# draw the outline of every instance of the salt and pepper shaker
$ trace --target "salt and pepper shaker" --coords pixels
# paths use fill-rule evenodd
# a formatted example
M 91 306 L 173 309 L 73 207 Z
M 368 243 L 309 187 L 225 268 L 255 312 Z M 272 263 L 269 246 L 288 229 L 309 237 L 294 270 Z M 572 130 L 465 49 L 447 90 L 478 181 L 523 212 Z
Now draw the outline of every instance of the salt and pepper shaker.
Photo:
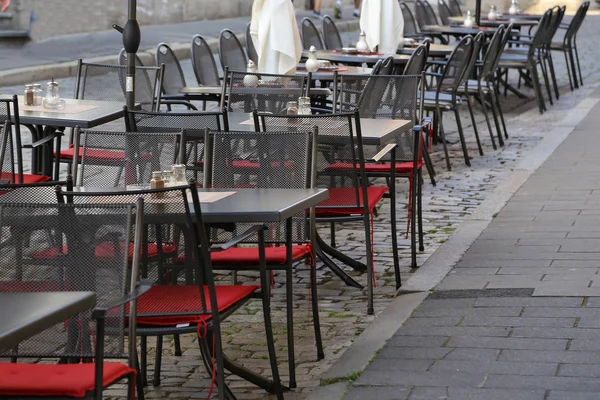
M 316 54 L 316 48 L 312 45 L 309 50 L 308 58 L 305 64 L 306 70 L 313 73 L 318 71 L 319 65 Z
M 243 85 L 246 87 L 254 88 L 258 86 L 259 81 L 258 76 L 255 75 L 257 71 L 256 66 L 256 65 L 253 60 L 249 60 L 247 66 L 246 73 L 247 71 L 248 75 L 245 75 L 243 79 Z
M 150 188 L 153 189 L 165 188 L 165 183 L 162 176 L 162 171 L 153 171 L 152 173 L 152 177 L 150 183 Z M 152 196 L 158 198 L 162 198 L 164 193 L 153 193 Z
M 367 52 L 369 51 L 369 47 L 366 40 L 366 36 L 365 32 L 361 31 L 358 42 L 356 44 L 356 50 L 359 52 Z
M 310 97 L 299 97 L 298 102 L 298 115 L 310 115 L 312 114 Z
M 185 172 L 186 172 L 186 165 L 182 164 L 175 164 L 171 166 L 171 180 L 170 184 L 173 186 L 178 186 L 187 185 L 188 183 Z
M 497 17 L 497 13 L 496 11 L 497 9 L 495 5 L 491 5 L 490 10 L 488 14 L 488 20 L 491 21 L 496 21 Z
M 41 84 L 33 84 L 34 106 L 40 106 L 42 105 L 43 93 L 41 86 Z
M 287 115 L 297 115 L 298 113 L 298 103 L 295 101 L 290 101 L 288 102 L 287 103 Z
M 53 80 L 47 83 L 46 95 L 43 99 L 42 104 L 44 108 L 53 109 L 65 109 L 65 100 L 60 98 L 59 89 L 59 84 Z
M 25 85 L 24 96 L 24 105 L 27 106 L 33 106 L 34 104 L 34 90 L 33 85 L 29 84 Z
M 519 11 L 518 2 L 517 0 L 512 0 L 508 12 L 510 15 L 514 15 L 518 14 Z
M 473 20 L 469 9 L 467 12 L 463 25 L 466 28 L 472 28 L 473 26 Z

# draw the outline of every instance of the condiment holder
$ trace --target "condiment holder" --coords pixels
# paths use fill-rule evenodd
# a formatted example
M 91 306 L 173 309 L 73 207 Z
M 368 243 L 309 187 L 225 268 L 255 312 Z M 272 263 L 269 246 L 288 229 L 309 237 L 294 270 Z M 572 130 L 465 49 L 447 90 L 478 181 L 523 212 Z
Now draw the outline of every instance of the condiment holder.
M 47 83 L 46 95 L 43 99 L 42 104 L 44 108 L 51 109 L 57 109 L 61 110 L 65 108 L 66 104 L 65 100 L 60 98 L 59 89 L 59 84 L 53 80 Z
M 488 20 L 491 21 L 496 21 L 497 19 L 497 9 L 495 5 L 491 5 L 490 10 L 488 14 Z
M 511 15 L 516 15 L 520 12 L 518 0 L 512 0 L 508 12 Z
M 466 16 L 464 21 L 463 26 L 466 28 L 473 28 L 474 23 L 471 15 L 470 10 L 467 10 Z
M 316 72 L 319 68 L 319 63 L 316 56 L 316 50 L 315 46 L 310 46 L 308 54 L 308 58 L 305 64 L 306 69 L 307 71 L 312 73 Z
M 367 43 L 366 36 L 365 32 L 361 31 L 358 42 L 356 44 L 356 50 L 359 52 L 369 52 L 369 47 Z
M 243 84 L 245 87 L 254 88 L 258 86 L 259 84 L 259 79 L 257 75 L 255 75 L 257 71 L 256 66 L 256 65 L 253 60 L 249 60 L 247 66 L 246 73 L 247 71 L 248 75 L 245 75 L 243 79 Z

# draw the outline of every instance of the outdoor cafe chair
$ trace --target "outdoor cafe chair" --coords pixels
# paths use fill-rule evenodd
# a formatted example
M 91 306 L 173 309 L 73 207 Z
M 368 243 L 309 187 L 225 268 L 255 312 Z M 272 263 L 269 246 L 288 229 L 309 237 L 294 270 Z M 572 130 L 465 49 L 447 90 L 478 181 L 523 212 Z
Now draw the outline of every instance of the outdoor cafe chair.
M 313 184 L 310 161 L 315 159 L 316 132 L 283 130 L 278 132 L 220 132 L 207 130 L 205 139 L 206 147 L 205 166 L 206 186 L 220 189 L 225 188 L 250 187 L 254 188 L 301 189 L 311 188 Z M 310 294 L 318 360 L 324 358 L 323 348 L 320 331 L 316 273 L 313 246 L 310 238 L 315 236 L 308 231 L 314 226 L 313 216 L 314 210 L 309 213 L 304 212 L 284 222 L 267 224 L 265 256 L 267 270 L 285 272 L 289 378 L 291 389 L 296 387 L 293 302 L 294 294 L 293 269 L 295 265 L 304 263 L 310 273 Z M 211 254 L 213 269 L 237 272 L 257 269 L 260 261 L 256 236 L 245 239 L 243 247 L 233 247 L 221 252 Z M 212 243 L 227 243 L 236 233 L 245 231 L 248 227 L 242 224 L 236 224 L 235 231 L 211 230 Z
M 35 143 L 30 145 L 24 146 L 21 137 L 18 101 L 17 95 L 13 95 L 11 99 L 0 99 L 0 164 L 1 168 L 0 175 L 0 181 L 6 181 L 6 183 L 30 183 L 47 181 L 51 177 L 43 175 L 24 173 L 23 156 L 22 151 L 24 147 L 35 149 L 42 146 Z M 35 152 L 32 151 L 32 157 L 35 157 Z
M 251 22 L 248 22 L 247 26 L 246 27 L 245 37 L 246 41 L 246 49 L 248 56 L 249 59 L 253 61 L 257 66 L 258 64 L 258 56 L 252 37 L 250 30 L 251 26 Z
M 339 31 L 333 19 L 327 15 L 322 18 L 323 41 L 325 48 L 329 50 L 340 50 L 344 47 L 342 41 Z
M 127 66 L 127 56 L 128 56 L 126 51 L 125 48 L 122 48 L 119 53 L 117 60 L 118 65 L 123 66 Z M 136 67 L 143 67 L 144 65 L 137 53 L 135 56 L 135 63 Z
M 219 41 L 219 58 L 224 71 L 226 67 L 230 70 L 246 71 L 248 59 L 244 50 L 237 36 L 229 29 L 223 29 L 220 34 Z
M 404 24 L 404 37 L 419 39 L 424 36 L 419 32 L 417 23 L 415 19 L 414 15 L 409 7 L 405 2 L 401 1 L 399 4 L 402 12 Z
M 448 40 L 444 36 L 443 34 L 437 33 L 423 33 L 425 26 L 430 25 L 438 25 L 437 18 L 430 4 L 425 0 L 415 0 L 414 6 L 415 8 L 416 21 L 423 36 L 426 36 L 437 39 L 443 44 L 448 44 Z
M 221 86 L 221 80 L 212 51 L 205 39 L 199 35 L 194 35 L 191 44 L 191 55 L 192 65 L 198 86 L 204 86 L 217 87 Z M 207 101 L 220 102 L 220 95 L 206 94 L 202 96 L 202 109 L 205 110 Z
M 463 14 L 459 3 L 458 0 L 448 0 L 449 7 L 451 14 L 451 16 L 458 17 L 463 16 Z
M 365 171 L 368 178 L 385 178 L 390 187 L 390 179 L 407 179 L 409 184 L 409 194 L 407 234 L 411 226 L 411 268 L 417 268 L 417 240 L 416 233 L 418 228 L 419 251 L 424 251 L 421 200 L 424 131 L 420 128 L 423 111 L 422 96 L 418 96 L 421 89 L 422 75 L 381 76 L 343 75 L 339 76 L 337 84 L 339 88 L 341 111 L 358 111 L 361 118 L 382 119 L 400 119 L 412 121 L 412 125 L 407 127 L 406 131 L 396 136 L 395 169 L 393 175 L 391 170 L 392 166 L 388 157 L 375 162 L 365 162 Z M 400 262 L 396 243 L 392 242 L 397 289 L 400 287 Z M 366 150 L 369 154 L 379 152 L 386 146 L 373 146 L 374 148 Z M 395 224 L 395 210 L 390 221 Z M 395 208 L 396 204 L 392 201 L 391 208 Z M 415 131 L 415 125 L 419 128 Z
M 226 69 L 221 98 L 221 109 L 236 113 L 250 113 L 255 111 L 287 114 L 287 103 L 291 101 L 297 102 L 299 97 L 308 96 L 310 78 L 306 75 L 287 75 L 243 72 Z M 249 78 L 254 80 L 256 85 L 249 86 L 245 84 Z
M 316 158 L 316 187 L 329 188 L 329 199 L 316 206 L 316 221 L 330 223 L 331 229 L 331 251 L 335 253 L 335 223 L 362 221 L 364 230 L 367 263 L 366 267 L 368 296 L 367 313 L 373 314 L 373 289 L 375 276 L 373 266 L 373 229 L 375 208 L 389 190 L 391 197 L 391 204 L 395 204 L 395 180 L 393 176 L 395 172 L 395 144 L 387 146 L 380 152 L 369 158 L 369 160 L 377 161 L 389 154 L 393 171 L 390 188 L 383 186 L 370 186 L 366 174 L 359 115 L 358 112 L 346 113 L 289 116 L 285 115 L 259 114 L 260 124 L 266 132 L 281 131 L 282 127 L 290 126 L 311 128 L 316 126 L 318 130 L 318 152 Z M 340 274 L 339 267 L 320 250 L 319 256 L 336 274 Z M 393 222 L 391 226 L 392 242 L 396 243 L 396 226 Z M 326 245 L 317 235 L 318 247 L 322 249 Z M 391 207 L 392 221 L 395 221 L 394 214 L 395 208 Z
M 219 399 L 235 398 L 225 383 L 225 359 L 221 323 L 253 297 L 261 298 L 266 338 L 273 382 L 271 389 L 278 399 L 283 399 L 277 364 L 271 318 L 269 288 L 265 257 L 265 225 L 254 225 L 225 243 L 211 244 L 203 218 L 196 182 L 192 181 L 189 185 L 157 189 L 126 190 L 73 192 L 59 191 L 59 199 L 69 199 L 76 204 L 102 199 L 109 203 L 129 203 L 134 199 L 140 197 L 144 198 L 146 219 L 160 220 L 163 225 L 175 225 L 181 229 L 183 241 L 181 246 L 187 255 L 189 274 L 175 277 L 164 275 L 154 276 L 153 287 L 137 302 L 137 337 L 161 337 L 165 335 L 196 334 L 198 338 L 199 349 L 208 373 L 216 383 Z M 215 283 L 211 259 L 211 255 L 231 248 L 252 237 L 257 238 L 259 259 L 258 266 L 260 285 L 227 285 Z M 142 347 L 140 364 L 143 376 L 146 372 L 145 363 L 146 349 Z M 156 352 L 159 360 L 156 366 L 160 369 L 160 361 L 162 350 L 162 341 L 158 341 Z
M 0 355 L 12 361 L 0 363 L 0 397 L 5 398 L 101 398 L 105 389 L 123 381 L 127 384 L 127 399 L 135 399 L 136 361 L 135 340 L 124 340 L 136 336 L 135 305 L 150 287 L 143 283 L 138 285 L 138 271 L 140 248 L 143 202 L 134 202 L 116 205 L 29 204 L 0 204 L 0 224 L 3 250 L 0 256 L 0 292 L 20 293 L 86 291 L 94 292 L 96 296 L 96 307 L 75 315 L 52 327 L 36 334 L 11 348 L 0 349 Z M 46 248 L 60 246 L 62 256 L 32 263 L 32 255 Z M 113 238 L 130 243 L 130 252 L 135 255 L 129 262 L 123 255 L 123 248 L 114 245 Z M 143 394 L 138 384 L 138 396 L 143 399 Z
M 443 67 L 441 73 L 425 71 L 426 75 L 434 76 L 437 80 L 434 90 L 426 90 L 425 95 L 424 106 L 425 110 L 434 112 L 434 127 L 437 123 L 437 130 L 443 145 L 447 168 L 451 171 L 451 165 L 444 132 L 443 123 L 443 112 L 453 111 L 455 115 L 459 135 L 466 166 L 470 166 L 470 160 L 468 152 L 458 109 L 458 105 L 460 98 L 457 93 L 459 87 L 463 85 L 467 78 L 465 72 L 471 60 L 471 56 L 473 45 L 473 37 L 469 35 L 463 38 L 459 41 Z
M 447 4 L 444 0 L 438 0 L 438 12 L 442 25 L 450 25 L 451 23 L 450 19 L 451 15 L 451 12 Z
M 154 112 L 132 111 L 125 108 L 125 118 L 127 131 L 132 132 L 144 133 L 167 132 L 184 132 L 185 144 L 183 157 L 178 161 L 186 166 L 186 175 L 188 179 L 194 178 L 200 185 L 204 180 L 203 176 L 204 164 L 204 147 L 205 129 L 210 129 L 216 131 L 229 130 L 227 113 L 223 111 L 165 112 Z
M 585 1 L 580 6 L 568 25 L 564 24 L 559 25 L 559 29 L 565 29 L 564 36 L 562 41 L 553 41 L 550 46 L 551 51 L 562 51 L 565 57 L 565 63 L 567 67 L 567 72 L 569 76 L 569 81 L 571 89 L 576 88 L 583 84 L 583 81 L 577 47 L 577 34 L 584 20 L 590 5 L 590 1 Z M 580 74 L 578 78 L 577 72 Z
M 196 108 L 190 101 L 186 100 L 185 95 L 181 94 L 181 89 L 187 86 L 181 65 L 174 52 L 168 44 L 164 43 L 157 44 L 155 60 L 157 68 L 164 64 L 164 76 L 162 80 L 162 86 L 161 105 L 166 105 L 170 111 L 172 105 L 181 105 L 186 107 L 187 109 L 196 110 Z
M 313 21 L 310 18 L 306 17 L 301 20 L 301 28 L 303 48 L 308 51 L 313 45 L 316 50 L 323 50 L 324 46 L 323 41 L 320 34 Z

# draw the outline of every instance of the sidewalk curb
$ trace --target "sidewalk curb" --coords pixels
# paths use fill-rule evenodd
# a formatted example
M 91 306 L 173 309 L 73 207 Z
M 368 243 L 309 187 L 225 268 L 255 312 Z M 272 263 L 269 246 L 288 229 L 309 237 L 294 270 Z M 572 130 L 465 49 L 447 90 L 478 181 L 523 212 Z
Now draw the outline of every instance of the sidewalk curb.
M 431 291 L 444 279 L 473 243 L 489 225 L 495 216 L 529 178 L 552 154 L 556 149 L 583 120 L 595 105 L 600 101 L 600 97 L 594 93 L 596 88 L 600 86 L 600 81 L 588 86 L 589 94 L 585 97 L 570 111 L 568 115 L 556 124 L 553 130 L 544 134 L 544 138 L 522 159 L 505 180 L 500 183 L 469 217 L 465 219 L 451 237 L 438 248 L 398 291 L 397 295 L 419 291 Z
M 19 85 L 28 82 L 38 82 L 48 80 L 53 77 L 58 79 L 75 76 L 77 69 L 78 60 L 74 60 L 66 62 L 33 66 L 8 70 L 0 72 L 0 86 L 6 86 Z M 189 59 L 191 57 L 190 50 L 190 42 L 169 43 L 179 60 Z M 139 51 L 138 55 L 144 64 L 150 66 L 155 64 L 155 58 L 156 50 L 151 48 Z M 114 55 L 102 56 L 91 58 L 85 58 L 86 62 L 105 64 L 117 64 L 118 48 Z M 347 32 L 357 30 L 359 26 L 359 20 L 356 20 L 335 22 L 340 32 Z M 218 52 L 218 38 L 208 38 L 207 36 L 206 40 L 213 53 Z M 236 35 L 239 39 L 244 47 L 246 42 L 245 36 L 245 32 L 237 32 Z

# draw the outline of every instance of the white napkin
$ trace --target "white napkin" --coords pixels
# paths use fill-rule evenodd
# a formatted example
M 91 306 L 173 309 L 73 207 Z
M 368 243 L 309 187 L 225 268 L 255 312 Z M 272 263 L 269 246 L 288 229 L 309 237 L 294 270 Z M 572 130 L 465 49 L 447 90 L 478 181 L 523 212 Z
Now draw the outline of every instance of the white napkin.
M 366 40 L 369 48 L 373 50 L 377 46 L 379 46 L 379 51 L 387 55 L 391 55 L 396 54 L 399 45 L 403 40 L 404 22 L 401 9 L 397 0 L 363 0 L 360 17 L 360 28 L 366 35 Z
M 258 56 L 258 72 L 285 74 L 292 74 L 296 73 L 296 67 L 302 56 L 302 48 L 300 36 L 295 16 L 295 10 L 291 0 L 254 0 L 252 11 L 252 17 L 250 31 Z

